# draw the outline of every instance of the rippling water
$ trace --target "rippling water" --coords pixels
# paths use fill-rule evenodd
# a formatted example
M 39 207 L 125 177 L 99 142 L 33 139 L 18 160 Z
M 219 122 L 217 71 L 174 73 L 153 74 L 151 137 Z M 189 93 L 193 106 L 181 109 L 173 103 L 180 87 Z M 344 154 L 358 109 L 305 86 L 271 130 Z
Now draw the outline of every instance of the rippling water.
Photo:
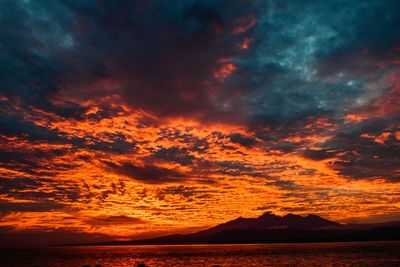
M 320 266 L 400 266 L 400 242 L 367 242 L 363 243 L 329 243 L 307 244 L 271 244 L 237 245 L 192 245 L 170 246 L 124 246 L 74 247 L 61 247 L 24 250 L 1 250 L 0 266 L 6 266 L 82 266 L 86 264 L 117 267 L 122 266 L 137 266 L 137 262 L 143 262 L 150 267 L 169 266 L 205 266 L 209 267 L 228 266 Z

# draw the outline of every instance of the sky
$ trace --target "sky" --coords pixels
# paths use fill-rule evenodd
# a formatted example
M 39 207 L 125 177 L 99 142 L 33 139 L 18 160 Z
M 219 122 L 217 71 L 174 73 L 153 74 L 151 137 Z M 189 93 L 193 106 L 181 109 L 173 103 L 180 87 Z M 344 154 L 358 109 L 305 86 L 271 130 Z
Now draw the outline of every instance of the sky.
M 0 0 L 0 236 L 29 241 L 40 240 L 64 241 L 138 238 L 170 233 L 194 232 L 239 217 L 256 217 L 268 211 L 278 214 L 315 214 L 343 223 L 368 223 L 400 219 L 400 33 L 400 2 L 396 0 L 336 0 L 316 1 L 262 0 L 142 0 L 130 1 L 88 0 L 84 1 Z

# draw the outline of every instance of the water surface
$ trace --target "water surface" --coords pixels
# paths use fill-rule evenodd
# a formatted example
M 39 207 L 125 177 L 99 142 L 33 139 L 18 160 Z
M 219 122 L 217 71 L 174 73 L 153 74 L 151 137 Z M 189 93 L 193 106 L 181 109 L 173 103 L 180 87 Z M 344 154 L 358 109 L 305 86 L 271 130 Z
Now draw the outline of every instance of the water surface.
M 85 247 L 59 247 L 16 250 L 1 250 L 0 266 L 66 266 L 70 267 L 88 264 L 94 265 L 99 263 L 103 267 L 111 266 L 115 267 L 130 266 L 136 266 L 138 262 L 143 262 L 150 267 L 174 266 L 178 267 L 197 266 L 247 266 L 345 266 L 400 266 L 400 242 L 359 242 L 355 243 L 325 243 L 303 244 L 261 244 L 239 245 L 190 245 L 168 246 L 107 246 Z

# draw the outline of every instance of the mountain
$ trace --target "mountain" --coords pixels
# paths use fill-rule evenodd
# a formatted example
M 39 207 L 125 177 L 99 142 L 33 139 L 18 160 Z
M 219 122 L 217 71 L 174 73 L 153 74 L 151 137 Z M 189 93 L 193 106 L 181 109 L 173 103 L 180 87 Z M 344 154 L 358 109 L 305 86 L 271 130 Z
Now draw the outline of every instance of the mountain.
M 236 219 L 196 233 L 183 235 L 177 234 L 148 239 L 125 241 L 115 241 L 103 243 L 87 244 L 85 245 L 134 245 L 157 244 L 210 244 L 233 243 L 255 243 L 321 242 L 358 241 L 387 240 L 400 240 L 400 222 L 392 222 L 379 224 L 357 225 L 346 225 L 325 219 L 316 215 L 311 215 L 303 216 L 292 214 L 288 214 L 284 216 L 278 216 L 268 212 L 256 218 L 244 218 L 240 217 Z
M 316 229 L 337 227 L 341 227 L 342 225 L 338 223 L 322 218 L 316 215 L 308 215 L 304 217 L 299 215 L 290 214 L 290 213 L 282 217 L 275 215 L 268 212 L 257 218 L 244 218 L 240 217 L 236 219 L 197 233 L 206 235 L 209 234 L 215 234 L 222 231 L 231 230 L 237 230 L 254 229 L 252 230 L 269 229 L 290 228 L 297 229 Z

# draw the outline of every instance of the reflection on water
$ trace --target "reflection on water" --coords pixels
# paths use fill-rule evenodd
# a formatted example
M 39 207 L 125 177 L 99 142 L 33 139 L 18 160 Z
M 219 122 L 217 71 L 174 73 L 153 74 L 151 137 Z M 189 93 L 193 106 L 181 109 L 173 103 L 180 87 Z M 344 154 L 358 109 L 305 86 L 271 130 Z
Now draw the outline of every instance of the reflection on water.
M 63 247 L 23 250 L 1 250 L 0 266 L 81 266 L 89 264 L 93 266 L 100 264 L 104 267 L 111 266 L 115 267 L 124 266 L 137 266 L 137 262 L 144 262 L 148 267 L 175 266 L 205 266 L 209 267 L 228 266 L 320 266 L 400 266 L 400 242 L 369 242 L 365 243 L 329 243 L 307 244 L 265 244 L 243 245 L 193 245 L 171 246 L 119 246 L 109 247 L 105 246 L 97 247 Z

